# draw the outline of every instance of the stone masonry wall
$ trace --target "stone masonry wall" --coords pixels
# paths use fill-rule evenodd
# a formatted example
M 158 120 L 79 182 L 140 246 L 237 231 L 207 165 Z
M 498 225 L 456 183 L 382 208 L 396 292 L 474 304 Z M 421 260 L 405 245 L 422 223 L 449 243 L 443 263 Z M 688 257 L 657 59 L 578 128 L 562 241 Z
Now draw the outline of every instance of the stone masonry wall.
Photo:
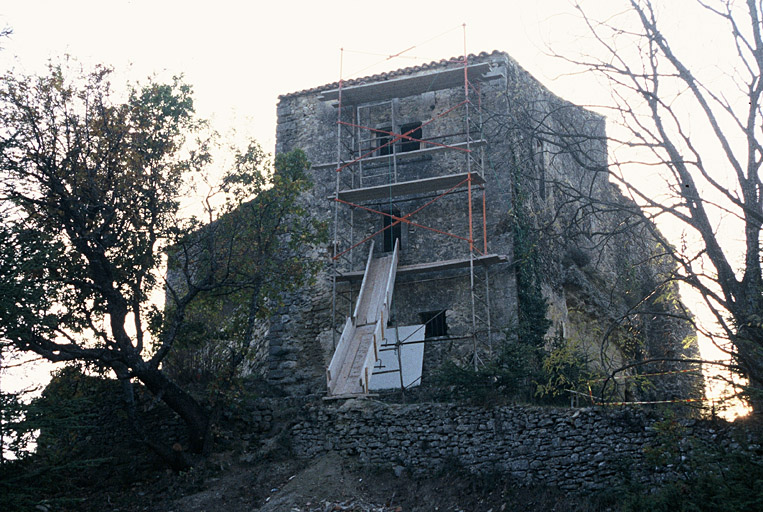
M 445 310 L 446 334 L 425 345 L 423 385 L 444 361 L 468 364 L 476 348 L 480 359 L 489 362 L 517 330 L 519 302 L 516 277 L 515 226 L 522 224 L 537 237 L 538 280 L 549 305 L 549 340 L 559 334 L 582 350 L 595 368 L 608 372 L 634 359 L 694 357 L 693 349 L 682 348 L 692 335 L 689 324 L 675 319 L 680 305 L 649 304 L 648 314 L 636 315 L 632 310 L 673 267 L 658 264 L 659 246 L 650 233 L 651 226 L 631 226 L 628 211 L 633 206 L 606 177 L 605 118 L 556 97 L 503 52 L 470 56 L 470 63 L 490 64 L 492 76 L 471 93 L 472 102 L 480 105 L 479 132 L 465 122 L 463 109 L 449 110 L 464 100 L 462 86 L 396 98 L 396 124 L 423 122 L 421 137 L 448 144 L 459 143 L 467 131 L 487 144 L 476 148 L 484 161 L 486 253 L 503 255 L 505 263 L 477 269 L 474 287 L 485 298 L 488 280 L 490 331 L 480 324 L 476 347 L 472 343 L 472 310 L 469 269 L 398 276 L 391 310 L 396 325 L 417 325 L 430 313 Z M 274 384 L 293 396 L 325 390 L 325 370 L 335 347 L 335 334 L 352 310 L 361 280 L 337 282 L 336 318 L 332 319 L 331 246 L 326 245 L 309 256 L 327 264 L 314 285 L 289 298 L 271 322 L 262 373 Z M 301 198 L 310 214 L 333 225 L 337 151 L 337 107 L 321 98 L 321 92 L 338 86 L 328 85 L 279 97 L 276 152 L 302 148 L 312 163 L 310 174 L 315 186 Z M 400 226 L 400 266 L 468 257 L 469 217 L 467 190 L 457 190 L 433 202 L 434 194 L 383 198 L 366 201 L 363 206 L 373 210 L 398 211 L 401 216 L 414 212 L 413 224 Z M 338 178 L 346 187 L 380 186 L 395 180 L 402 181 L 466 171 L 469 155 L 451 150 L 412 154 L 396 163 L 379 159 L 343 169 Z M 348 251 L 337 262 L 339 272 L 363 270 L 368 253 L 368 243 L 352 249 L 352 244 L 376 234 L 375 253 L 382 249 L 384 218 L 361 208 L 340 207 L 338 252 Z M 701 396 L 701 378 L 671 375 L 654 383 L 655 393 L 638 392 L 637 398 L 654 400 Z M 383 130 L 391 127 L 390 106 L 366 106 L 354 119 L 346 106 L 341 120 Z M 459 64 L 445 61 L 361 79 L 369 84 L 405 76 L 425 76 Z M 482 247 L 482 191 L 473 187 L 475 241 Z M 686 368 L 678 363 L 643 367 L 645 373 Z M 475 300 L 477 318 L 488 319 L 488 309 Z M 363 153 L 376 144 L 371 137 L 355 154 Z M 345 144 L 341 148 L 343 162 L 354 159 Z M 623 329 L 610 329 L 625 316 L 630 322 Z M 434 227 L 460 238 L 429 231 L 422 226 Z M 628 398 L 633 390 L 619 392 Z
M 345 456 L 355 456 L 365 463 L 421 475 L 434 474 L 444 467 L 459 467 L 476 473 L 499 472 L 515 479 L 519 485 L 542 484 L 572 490 L 605 488 L 626 478 L 649 485 L 681 474 L 686 468 L 681 465 L 690 458 L 696 442 L 700 441 L 725 451 L 744 449 L 750 457 L 762 458 L 760 432 L 746 431 L 727 423 L 684 419 L 670 422 L 642 410 L 628 409 L 611 410 L 514 407 L 479 408 L 442 404 L 395 405 L 366 401 L 352 400 L 336 406 L 320 405 L 307 406 L 300 421 L 292 429 L 292 445 L 297 457 L 311 458 L 332 451 Z M 680 450 L 669 463 L 657 466 L 644 454 L 658 450 L 663 437 L 676 433 Z
M 308 209 L 317 219 L 332 221 L 334 204 L 330 197 L 335 191 L 337 147 L 337 107 L 321 99 L 317 89 L 281 96 L 278 108 L 277 153 L 302 148 L 314 166 L 310 171 L 315 187 L 303 197 Z M 448 342 L 425 348 L 425 372 L 434 369 L 448 358 L 466 362 L 472 355 L 471 329 L 472 325 L 469 270 L 462 269 L 416 276 L 398 276 L 393 304 L 393 318 L 398 325 L 419 325 L 425 313 L 445 310 Z M 290 303 L 282 312 L 290 322 L 276 322 L 269 335 L 270 352 L 267 375 L 270 381 L 292 394 L 316 391 L 325 383 L 324 369 L 333 354 L 332 327 L 325 311 L 314 313 Z M 433 195 L 400 197 L 368 201 L 364 206 L 377 210 L 394 207 L 403 215 L 416 211 L 414 222 L 454 234 L 460 238 L 449 237 L 412 225 L 401 226 L 400 265 L 468 258 L 469 246 L 464 240 L 469 236 L 467 190 L 458 190 L 433 202 Z M 504 331 L 516 323 L 516 280 L 510 263 L 513 259 L 511 230 L 506 225 L 507 211 L 511 210 L 511 177 L 502 158 L 490 158 L 493 153 L 502 155 L 510 141 L 499 139 L 484 147 L 485 159 L 492 162 L 485 208 L 488 252 L 502 255 L 507 262 L 490 268 L 490 303 L 493 340 L 481 340 L 482 350 L 503 339 Z M 429 91 L 397 99 L 396 126 L 415 121 L 426 122 L 422 137 L 448 144 L 463 142 L 466 128 L 463 108 L 451 111 L 441 117 L 434 115 L 449 110 L 463 101 L 463 87 Z M 371 162 L 362 166 L 362 182 L 354 183 L 355 187 L 387 184 L 395 172 L 398 182 L 466 171 L 468 154 L 458 151 L 438 151 L 400 159 L 393 170 L 390 162 Z M 347 222 L 350 210 L 343 206 L 339 223 L 340 237 L 357 242 L 381 229 L 384 221 L 380 215 L 359 209 L 355 210 L 351 237 Z M 502 73 L 481 85 L 481 102 L 496 112 L 504 110 L 506 83 Z M 357 298 L 360 280 L 337 284 L 337 327 L 341 327 L 355 305 L 344 297 Z M 391 124 L 389 107 L 371 107 L 361 111 L 361 124 L 380 128 Z M 363 270 L 369 247 L 365 244 L 348 252 L 339 261 L 340 271 Z M 504 54 L 483 55 L 474 58 L 499 70 L 515 64 Z M 316 286 L 305 289 L 302 295 L 315 296 L 330 287 L 330 273 L 319 275 Z M 425 75 L 456 64 L 443 63 L 404 72 Z M 294 313 L 323 329 L 304 333 Z M 482 192 L 475 187 L 473 194 L 474 207 L 482 213 Z M 375 236 L 375 252 L 381 252 L 383 235 Z M 484 269 L 478 268 L 480 286 L 484 286 Z M 340 175 L 343 180 L 350 179 L 349 167 Z M 338 250 L 349 249 L 351 244 L 345 242 Z M 487 313 L 479 311 L 479 318 L 487 318 Z M 482 220 L 477 220 L 474 226 L 481 228 Z M 303 352 L 310 352 L 311 357 L 302 357 Z M 479 233 L 478 244 L 484 243 Z M 475 132 L 473 138 L 482 136 Z

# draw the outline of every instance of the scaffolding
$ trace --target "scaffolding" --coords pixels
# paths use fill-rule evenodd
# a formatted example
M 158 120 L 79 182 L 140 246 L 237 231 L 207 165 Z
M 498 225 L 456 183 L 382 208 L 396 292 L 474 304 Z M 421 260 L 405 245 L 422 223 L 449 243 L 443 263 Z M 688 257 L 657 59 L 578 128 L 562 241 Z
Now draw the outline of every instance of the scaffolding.
M 394 243 L 394 230 L 402 225 L 431 232 L 434 236 L 451 238 L 466 247 L 466 257 L 422 261 L 397 267 L 398 277 L 468 268 L 471 330 L 466 339 L 472 338 L 472 366 L 477 370 L 483 361 L 479 346 L 491 347 L 490 286 L 489 266 L 507 261 L 504 256 L 490 254 L 487 233 L 486 182 L 484 168 L 486 142 L 483 137 L 480 83 L 494 78 L 489 62 L 470 63 L 465 50 L 464 55 L 445 68 L 374 82 L 346 86 L 341 76 L 337 88 L 323 93 L 321 99 L 334 104 L 337 112 L 337 134 L 336 161 L 332 165 L 335 170 L 335 192 L 333 196 L 332 291 L 332 320 L 334 349 L 345 317 L 340 311 L 351 310 L 354 303 L 352 286 L 343 292 L 338 285 L 363 280 L 362 260 L 355 251 L 381 234 Z M 400 103 L 402 99 L 436 91 L 458 89 L 463 90 L 461 99 L 446 106 L 426 120 L 410 125 L 401 124 Z M 457 192 L 466 193 L 461 209 L 468 222 L 465 236 L 448 231 L 445 226 L 429 225 L 416 221 L 417 214 L 446 197 L 453 197 Z M 417 160 L 447 151 L 451 156 L 448 167 L 422 172 L 411 172 Z M 450 133 L 436 133 L 424 138 L 423 130 L 444 117 L 462 115 L 461 129 Z M 358 212 L 382 217 L 383 227 L 370 234 L 357 231 L 356 220 Z M 398 200 L 407 204 L 414 202 L 424 203 L 405 214 L 393 209 Z M 389 201 L 390 208 L 374 207 L 372 203 L 384 199 Z M 398 339 L 397 344 L 399 362 L 399 347 L 407 341 Z M 402 387 L 402 362 L 399 366 Z

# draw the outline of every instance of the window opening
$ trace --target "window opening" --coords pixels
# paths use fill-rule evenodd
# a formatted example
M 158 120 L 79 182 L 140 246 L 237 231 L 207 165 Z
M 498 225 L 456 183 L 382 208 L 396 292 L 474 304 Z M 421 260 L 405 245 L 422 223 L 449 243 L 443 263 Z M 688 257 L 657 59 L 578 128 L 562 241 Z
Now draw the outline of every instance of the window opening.
M 446 336 L 448 329 L 446 321 L 446 310 L 423 312 L 419 313 L 420 317 L 421 323 L 425 324 L 425 338 L 429 338 L 441 336 Z
M 392 225 L 396 220 L 387 215 L 383 215 L 383 227 L 385 228 L 383 232 L 383 245 L 382 252 L 390 252 L 394 250 L 395 241 L 401 239 L 402 227 L 402 222 Z M 398 217 L 402 216 L 399 209 L 395 207 L 388 207 L 387 208 L 383 208 L 379 211 Z
M 392 145 L 388 144 L 391 139 L 389 133 L 384 132 L 391 132 L 392 128 L 389 126 L 384 126 L 386 127 L 377 128 L 378 131 L 375 131 L 374 146 L 376 156 L 390 155 L 392 152 Z
M 422 133 L 421 122 L 406 123 L 400 127 L 400 134 L 407 134 L 407 136 L 417 139 L 422 139 Z M 400 152 L 406 152 L 415 151 L 420 149 L 420 142 L 417 140 L 413 141 L 404 138 L 400 143 Z

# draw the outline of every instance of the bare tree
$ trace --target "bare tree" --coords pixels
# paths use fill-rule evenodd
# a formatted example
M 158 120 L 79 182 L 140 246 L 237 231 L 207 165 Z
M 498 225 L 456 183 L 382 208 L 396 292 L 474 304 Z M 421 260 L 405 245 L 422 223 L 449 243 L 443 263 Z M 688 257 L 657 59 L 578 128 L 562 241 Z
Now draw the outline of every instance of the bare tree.
M 678 265 L 674 278 L 689 285 L 701 295 L 716 324 L 713 341 L 732 357 L 736 369 L 750 380 L 750 401 L 755 411 L 763 410 L 760 392 L 763 388 L 763 276 L 761 271 L 760 234 L 763 223 L 763 186 L 759 174 L 762 161 L 763 112 L 761 108 L 763 57 L 762 3 L 758 1 L 697 0 L 696 7 L 715 20 L 733 51 L 720 64 L 726 74 L 707 79 L 695 62 L 697 47 L 682 47 L 664 31 L 660 11 L 648 0 L 628 0 L 626 10 L 604 21 L 596 21 L 578 5 L 578 9 L 602 53 L 567 60 L 594 71 L 610 82 L 613 102 L 607 106 L 609 119 L 617 126 L 607 138 L 610 148 L 609 176 L 642 207 L 631 212 L 633 216 L 652 221 L 679 221 L 686 233 L 686 239 L 668 241 L 655 229 L 652 234 Z M 663 184 L 647 183 L 638 176 L 657 168 Z M 550 129 L 547 135 L 560 145 L 570 143 Z

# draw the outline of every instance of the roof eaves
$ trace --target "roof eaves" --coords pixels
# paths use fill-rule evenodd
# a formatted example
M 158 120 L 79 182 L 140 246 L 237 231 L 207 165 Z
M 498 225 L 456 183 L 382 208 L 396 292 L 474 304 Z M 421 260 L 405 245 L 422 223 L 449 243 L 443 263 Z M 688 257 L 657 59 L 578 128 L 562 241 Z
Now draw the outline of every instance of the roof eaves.
M 412 74 L 419 72 L 463 63 L 463 58 L 461 56 L 448 59 L 443 59 L 415 66 L 408 67 L 364 77 L 346 80 L 341 83 L 343 87 L 359 85 L 366 83 L 388 80 L 397 77 Z M 310 94 L 338 88 L 340 82 L 334 82 L 316 87 L 279 95 L 279 100 Z M 503 52 L 496 50 L 492 52 L 482 52 L 478 54 L 471 54 L 467 56 L 467 60 L 482 59 L 494 56 L 507 55 Z

